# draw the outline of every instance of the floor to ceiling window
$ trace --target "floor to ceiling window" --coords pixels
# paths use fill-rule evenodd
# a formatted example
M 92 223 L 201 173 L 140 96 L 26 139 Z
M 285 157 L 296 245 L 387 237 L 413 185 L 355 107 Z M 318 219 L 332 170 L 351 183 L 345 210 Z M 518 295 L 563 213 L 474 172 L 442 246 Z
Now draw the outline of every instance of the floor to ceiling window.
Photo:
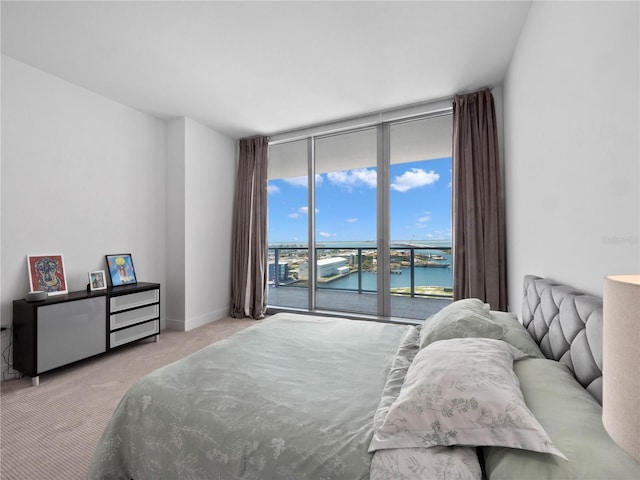
M 316 262 L 316 309 L 335 310 L 377 315 L 376 253 L 377 223 L 377 128 L 359 130 L 320 137 L 315 140 L 315 172 L 322 181 L 316 182 L 315 195 L 315 239 L 317 255 Z
M 451 195 L 452 167 L 451 156 L 452 134 L 452 119 L 450 115 L 441 115 L 398 122 L 390 125 L 389 223 L 390 239 L 390 304 L 391 316 L 422 319 L 449 302 L 453 294 L 452 255 L 452 224 Z
M 383 122 L 368 126 L 311 135 L 271 144 L 269 154 L 269 306 L 274 308 L 345 312 L 386 317 L 422 319 L 450 302 L 452 289 L 451 244 L 451 112 Z
M 269 248 L 268 271 L 268 301 L 272 306 L 309 310 L 308 273 L 305 273 L 305 265 L 308 272 L 309 246 L 308 242 L 309 222 L 309 196 L 308 156 L 310 140 L 304 139 L 285 143 L 269 147 L 268 216 L 268 242 Z

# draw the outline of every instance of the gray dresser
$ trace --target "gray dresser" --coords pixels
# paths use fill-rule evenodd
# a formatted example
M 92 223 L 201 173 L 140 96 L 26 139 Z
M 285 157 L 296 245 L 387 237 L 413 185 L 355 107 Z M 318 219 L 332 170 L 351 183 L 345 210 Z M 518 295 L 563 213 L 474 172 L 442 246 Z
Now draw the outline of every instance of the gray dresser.
M 25 300 L 13 301 L 14 368 L 24 374 L 32 377 L 32 383 L 38 386 L 40 374 L 62 366 L 100 354 L 117 347 L 144 338 L 160 335 L 160 285 L 156 283 L 141 283 L 115 287 L 93 292 L 82 291 L 53 296 L 39 302 L 29 302 Z

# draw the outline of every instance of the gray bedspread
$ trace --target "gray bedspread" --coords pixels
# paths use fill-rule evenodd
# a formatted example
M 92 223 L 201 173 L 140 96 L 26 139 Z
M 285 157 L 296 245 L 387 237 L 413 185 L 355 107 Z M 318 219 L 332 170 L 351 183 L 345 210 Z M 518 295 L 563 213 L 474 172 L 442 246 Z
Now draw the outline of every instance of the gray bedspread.
M 414 327 L 409 326 L 289 314 L 278 314 L 168 366 L 147 375 L 129 390 L 117 408 L 100 441 L 90 467 L 90 479 L 323 479 L 368 479 L 372 455 L 367 452 L 373 433 L 373 421 L 394 356 L 403 339 Z

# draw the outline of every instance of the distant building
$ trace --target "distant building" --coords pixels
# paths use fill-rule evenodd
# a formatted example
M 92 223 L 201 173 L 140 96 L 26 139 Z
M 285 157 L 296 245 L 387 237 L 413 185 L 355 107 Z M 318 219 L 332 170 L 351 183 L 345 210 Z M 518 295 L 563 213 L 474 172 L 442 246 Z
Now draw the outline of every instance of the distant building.
M 289 279 L 290 273 L 289 268 L 289 264 L 285 262 L 283 263 L 278 263 L 278 274 L 277 276 L 278 282 L 285 282 Z M 268 281 L 275 281 L 276 277 L 276 267 L 275 262 L 269 262 L 268 267 Z
M 338 274 L 342 274 L 340 275 L 346 274 L 350 272 L 350 269 L 347 265 L 339 267 L 337 269 Z
M 348 259 L 340 257 L 332 257 L 330 258 L 324 258 L 317 261 L 316 274 L 317 278 L 324 278 L 334 276 L 340 274 L 344 274 L 349 272 L 349 267 L 345 266 L 349 263 Z M 299 265 L 299 278 L 309 278 L 308 266 L 308 262 L 304 262 Z

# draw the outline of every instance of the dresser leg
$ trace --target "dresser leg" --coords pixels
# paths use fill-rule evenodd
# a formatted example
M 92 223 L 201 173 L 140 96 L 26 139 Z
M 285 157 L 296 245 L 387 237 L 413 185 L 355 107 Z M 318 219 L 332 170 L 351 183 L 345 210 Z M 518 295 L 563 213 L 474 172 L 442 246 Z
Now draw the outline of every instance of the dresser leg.
M 158 334 L 154 336 L 154 343 L 158 343 L 159 341 L 159 334 Z
M 31 378 L 32 382 L 32 386 L 39 386 L 39 376 L 35 376 Z

